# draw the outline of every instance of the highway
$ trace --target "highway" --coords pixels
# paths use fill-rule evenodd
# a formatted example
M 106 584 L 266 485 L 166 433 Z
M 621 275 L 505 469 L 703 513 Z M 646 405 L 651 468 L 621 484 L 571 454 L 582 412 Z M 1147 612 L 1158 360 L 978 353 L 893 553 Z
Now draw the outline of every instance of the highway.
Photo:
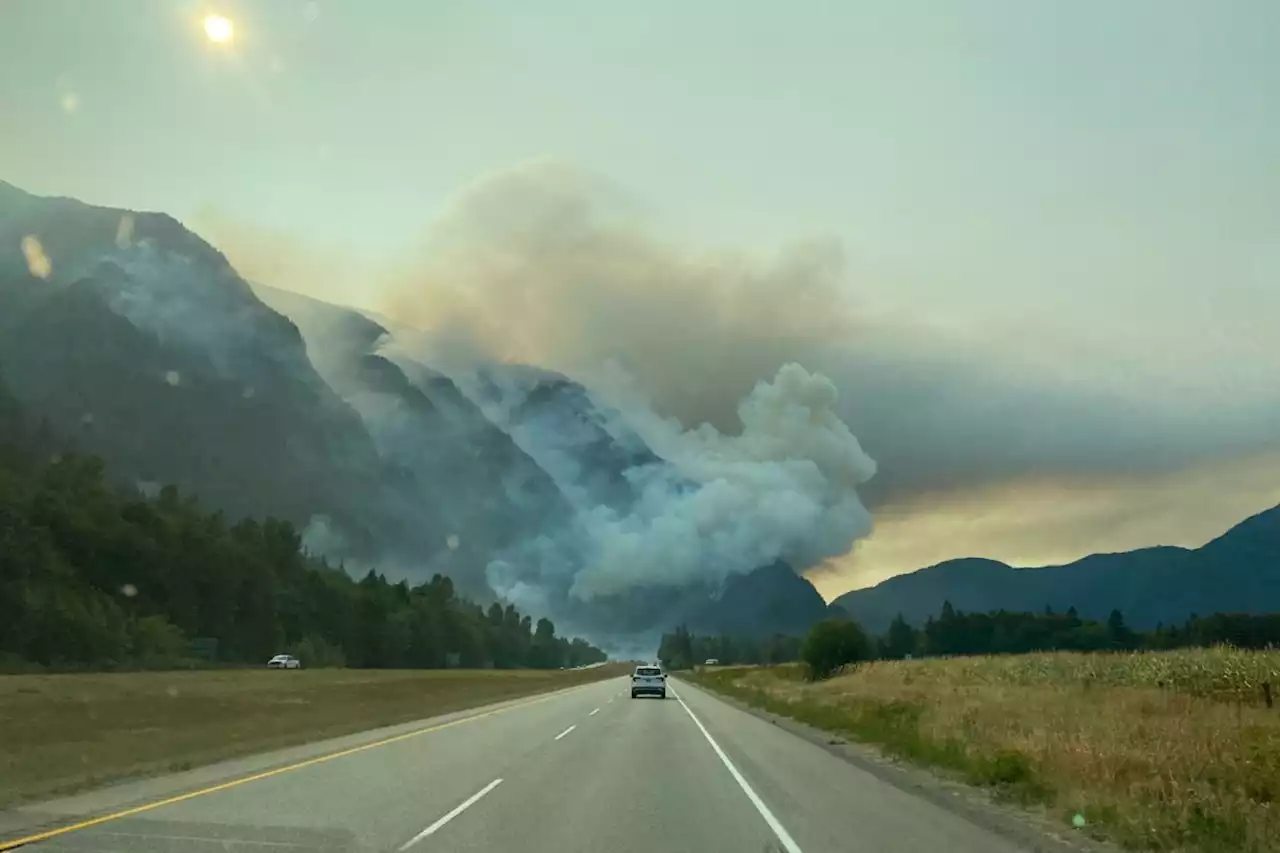
M 126 783 L 53 803 L 27 807 L 0 824 L 0 850 L 23 836 L 14 818 L 27 821 L 24 853 L 214 853 L 301 853 L 305 851 L 430 851 L 550 853 L 638 853 L 657 850 L 749 853 L 896 853 L 1009 853 L 1023 848 L 932 803 L 894 787 L 817 746 L 675 678 L 667 700 L 629 698 L 627 679 L 616 678 L 546 696 L 214 767 L 174 777 Z

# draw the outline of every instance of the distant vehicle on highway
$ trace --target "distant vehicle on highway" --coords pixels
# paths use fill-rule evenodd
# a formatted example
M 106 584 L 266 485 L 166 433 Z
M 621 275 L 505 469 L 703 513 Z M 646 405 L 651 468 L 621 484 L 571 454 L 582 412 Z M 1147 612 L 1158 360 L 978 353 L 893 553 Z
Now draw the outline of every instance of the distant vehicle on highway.
M 714 658 L 708 658 L 703 665 L 710 666 L 715 666 L 719 664 L 718 659 Z
M 273 657 L 267 663 L 267 668 L 292 669 L 301 669 L 301 661 L 294 656 L 282 654 Z
M 666 675 L 659 666 L 646 665 L 636 667 L 633 675 L 631 689 L 631 698 L 634 699 L 641 695 L 656 695 L 662 699 L 666 699 Z

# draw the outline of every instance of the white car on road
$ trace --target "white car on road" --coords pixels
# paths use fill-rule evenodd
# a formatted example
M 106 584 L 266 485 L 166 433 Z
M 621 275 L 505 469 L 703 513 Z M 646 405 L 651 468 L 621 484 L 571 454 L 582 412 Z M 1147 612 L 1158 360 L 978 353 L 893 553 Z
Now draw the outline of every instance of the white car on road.
M 636 667 L 632 678 L 631 691 L 631 698 L 634 699 L 642 695 L 656 695 L 661 699 L 666 699 L 666 682 L 667 676 L 659 666 L 646 665 Z
M 293 656 L 282 654 L 275 656 L 268 661 L 267 668 L 298 669 L 302 668 L 300 660 Z

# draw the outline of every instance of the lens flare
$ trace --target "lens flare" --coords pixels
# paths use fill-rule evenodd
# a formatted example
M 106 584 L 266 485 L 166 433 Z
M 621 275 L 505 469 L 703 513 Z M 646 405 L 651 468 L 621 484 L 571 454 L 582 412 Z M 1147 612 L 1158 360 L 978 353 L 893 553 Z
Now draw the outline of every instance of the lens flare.
M 203 28 L 210 41 L 221 44 L 230 42 L 234 35 L 234 25 L 230 18 L 217 14 L 208 14 L 203 21 Z

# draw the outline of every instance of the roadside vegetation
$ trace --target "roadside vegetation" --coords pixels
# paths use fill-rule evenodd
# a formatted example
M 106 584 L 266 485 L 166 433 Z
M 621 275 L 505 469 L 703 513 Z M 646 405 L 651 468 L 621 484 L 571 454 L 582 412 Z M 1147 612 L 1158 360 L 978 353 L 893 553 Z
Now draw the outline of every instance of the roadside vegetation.
M 857 656 L 828 680 L 803 663 L 758 667 L 703 668 L 689 676 L 698 683 L 764 709 L 878 747 L 890 756 L 940 770 L 1030 806 L 1045 808 L 1079 830 L 1135 850 L 1260 853 L 1277 850 L 1280 829 L 1280 707 L 1269 707 L 1269 685 L 1280 685 L 1280 651 L 1244 650 L 1224 646 L 1166 651 L 1081 653 L 1059 652 L 856 662 Z
M 49 797 L 125 777 L 185 770 L 215 761 L 419 719 L 616 676 L 627 668 L 621 663 L 562 671 L 516 670 L 251 670 L 15 675 L 0 677 L 0 806 L 27 799 Z

